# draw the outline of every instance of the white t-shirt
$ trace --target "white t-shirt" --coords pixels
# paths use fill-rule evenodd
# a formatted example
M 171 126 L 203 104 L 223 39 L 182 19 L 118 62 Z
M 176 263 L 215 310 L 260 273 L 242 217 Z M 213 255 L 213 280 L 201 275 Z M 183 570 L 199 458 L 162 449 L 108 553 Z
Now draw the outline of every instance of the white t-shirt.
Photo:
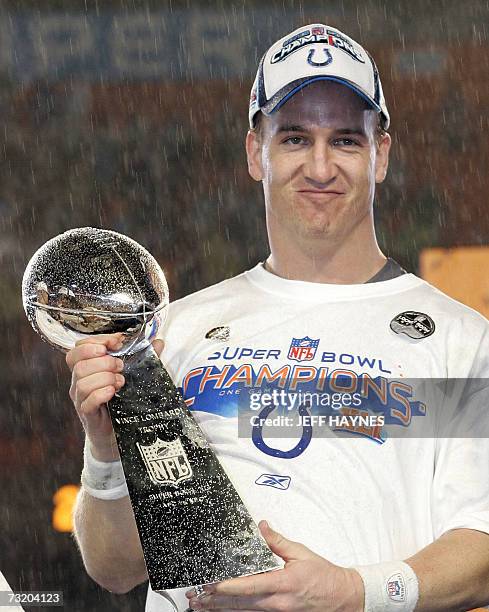
M 249 271 L 172 303 L 167 324 L 162 332 L 166 345 L 162 358 L 177 386 L 183 387 L 183 395 L 255 521 L 265 519 L 286 537 L 300 542 L 332 562 L 346 567 L 409 557 L 452 528 L 470 528 L 489 533 L 489 444 L 480 435 L 480 418 L 487 420 L 481 398 L 488 397 L 483 380 L 489 377 L 489 323 L 481 315 L 450 298 L 411 273 L 377 283 L 338 285 L 286 280 L 271 274 L 260 264 Z M 318 398 L 337 388 L 352 388 L 349 413 L 376 417 L 350 436 L 326 426 L 299 429 L 300 440 L 281 433 L 281 438 L 267 437 L 268 425 L 253 428 L 253 436 L 238 437 L 238 413 L 272 416 L 279 413 L 269 406 L 275 388 L 274 404 L 292 405 L 294 394 L 319 392 Z M 378 423 L 378 413 L 355 407 L 355 392 L 364 379 L 388 380 L 387 397 L 375 393 L 390 424 L 387 437 Z M 455 388 L 442 405 L 433 405 L 439 386 L 430 384 L 429 379 L 455 379 Z M 171 606 L 149 588 L 146 612 L 171 611 Z M 467 378 L 481 381 L 469 402 L 459 400 Z M 469 416 L 462 437 L 453 437 L 458 419 L 465 411 Z M 185 588 L 169 592 L 183 611 L 186 607 Z M 322 410 L 330 416 L 344 413 L 328 406 Z

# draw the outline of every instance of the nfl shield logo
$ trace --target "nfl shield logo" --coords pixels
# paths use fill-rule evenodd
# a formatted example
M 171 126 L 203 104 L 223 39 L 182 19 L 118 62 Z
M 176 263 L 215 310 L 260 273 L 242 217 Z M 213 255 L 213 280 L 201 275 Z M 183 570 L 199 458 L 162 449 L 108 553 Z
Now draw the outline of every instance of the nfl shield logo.
M 179 438 L 171 442 L 166 442 L 157 438 L 153 444 L 149 445 L 143 445 L 137 442 L 137 446 L 145 464 L 149 477 L 154 484 L 178 484 L 193 477 L 193 472 L 184 449 Z
M 311 31 L 312 35 L 323 35 L 324 33 L 324 28 L 322 27 L 314 27 L 316 28 L 312 28 Z
M 392 597 L 400 594 L 400 586 L 398 581 L 392 581 L 388 583 L 388 591 L 390 596 Z
M 306 336 L 306 337 L 299 339 L 293 337 L 289 350 L 288 359 L 300 362 L 313 360 L 315 356 L 320 339 L 312 339 Z
M 389 597 L 392 601 L 401 602 L 406 601 L 406 589 L 404 580 L 402 574 L 398 573 L 391 576 L 387 581 L 387 592 Z

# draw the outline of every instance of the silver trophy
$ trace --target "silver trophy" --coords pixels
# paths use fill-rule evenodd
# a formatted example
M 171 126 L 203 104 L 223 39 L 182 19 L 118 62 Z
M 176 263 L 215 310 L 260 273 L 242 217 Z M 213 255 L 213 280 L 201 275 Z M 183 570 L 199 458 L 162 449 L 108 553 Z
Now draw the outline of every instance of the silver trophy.
M 166 280 L 161 269 L 153 257 L 135 241 L 115 232 L 92 228 L 79 228 L 64 233 L 47 242 L 33 256 L 27 266 L 23 280 L 23 303 L 28 318 L 35 330 L 51 345 L 66 352 L 72 348 L 77 341 L 92 335 L 123 332 L 124 344 L 117 354 L 131 354 L 148 347 L 152 339 L 165 320 L 169 298 Z
M 163 272 L 153 257 L 134 240 L 112 231 L 92 228 L 80 228 L 68 231 L 50 240 L 35 253 L 25 271 L 23 281 L 23 303 L 28 318 L 35 330 L 51 345 L 66 352 L 79 340 L 96 334 L 123 333 L 123 346 L 115 354 L 123 358 L 126 383 L 108 404 L 152 589 L 157 591 L 216 582 L 228 578 L 275 569 L 278 565 L 235 489 L 151 345 L 153 339 L 165 320 L 169 301 L 167 284 Z

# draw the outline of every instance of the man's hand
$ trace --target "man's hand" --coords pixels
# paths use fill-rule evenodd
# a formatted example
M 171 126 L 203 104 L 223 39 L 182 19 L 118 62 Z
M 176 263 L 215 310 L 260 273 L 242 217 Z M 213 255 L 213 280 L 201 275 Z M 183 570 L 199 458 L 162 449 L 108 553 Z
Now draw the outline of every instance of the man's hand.
M 354 570 L 335 565 L 313 552 L 302 544 L 291 541 L 271 529 L 265 521 L 261 521 L 259 525 L 262 534 L 271 550 L 285 561 L 285 568 L 252 576 L 240 577 L 204 587 L 208 594 L 197 599 L 192 589 L 185 594 L 190 599 L 190 607 L 196 610 L 212 610 L 216 609 L 230 611 L 238 610 L 274 612 L 282 611 L 293 612 L 359 612 L 363 611 L 364 600 L 363 583 L 358 573 Z
M 109 351 L 117 351 L 122 345 L 122 334 L 101 335 L 101 334 L 79 341 L 74 348 L 67 353 L 66 362 L 72 372 L 72 379 L 69 393 L 87 436 L 90 441 L 92 453 L 97 460 L 104 461 L 112 461 L 119 458 L 115 436 L 107 409 L 106 404 L 125 383 L 122 373 L 124 361 L 109 354 Z M 154 340 L 153 345 L 157 353 L 161 352 L 163 345 L 162 340 Z

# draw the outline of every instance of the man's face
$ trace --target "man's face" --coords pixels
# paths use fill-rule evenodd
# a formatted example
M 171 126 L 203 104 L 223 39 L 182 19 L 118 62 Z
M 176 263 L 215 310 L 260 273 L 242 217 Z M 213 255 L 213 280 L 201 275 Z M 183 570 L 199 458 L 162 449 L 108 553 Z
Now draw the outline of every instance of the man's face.
M 294 95 L 284 106 L 269 117 L 262 116 L 260 133 L 249 132 L 247 139 L 248 164 L 251 177 L 263 183 L 270 240 L 272 244 L 275 238 L 286 240 L 298 238 L 308 239 L 327 238 L 334 242 L 343 242 L 362 223 L 372 223 L 372 212 L 375 184 L 384 180 L 387 169 L 390 138 L 387 134 L 379 139 L 376 133 L 377 116 L 356 93 L 338 83 L 321 81 L 311 84 Z

